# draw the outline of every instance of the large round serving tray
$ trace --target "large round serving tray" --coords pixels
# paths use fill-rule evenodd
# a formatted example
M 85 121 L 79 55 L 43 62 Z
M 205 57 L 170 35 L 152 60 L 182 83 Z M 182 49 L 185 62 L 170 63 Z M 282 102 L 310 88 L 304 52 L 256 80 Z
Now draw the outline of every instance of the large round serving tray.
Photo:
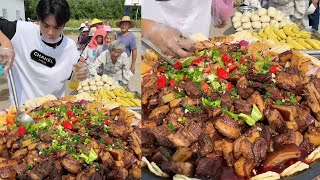
M 291 176 L 283 178 L 283 177 L 280 179 L 285 180 L 312 180 L 319 176 L 320 176 L 320 161 L 318 161 L 315 163 L 310 164 L 310 168 L 304 171 L 300 172 L 297 173 Z M 160 180 L 169 179 L 167 178 L 162 178 L 155 175 L 148 170 L 149 169 L 144 168 L 142 171 L 142 179 L 153 180 Z M 223 180 L 222 178 L 221 180 Z

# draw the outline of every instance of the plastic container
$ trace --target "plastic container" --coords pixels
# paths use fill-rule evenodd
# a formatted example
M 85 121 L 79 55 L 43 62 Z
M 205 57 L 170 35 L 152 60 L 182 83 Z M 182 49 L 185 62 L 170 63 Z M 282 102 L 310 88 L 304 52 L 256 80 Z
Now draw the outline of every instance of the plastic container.
M 1 47 L 0 48 L 0 60 L 1 62 L 1 58 L 8 58 L 9 56 L 13 51 L 13 50 L 7 48 Z M 2 76 L 6 71 L 7 73 L 7 67 L 5 66 L 0 65 L 0 76 Z
M 76 79 L 73 73 L 72 75 L 69 86 L 70 89 L 75 90 L 78 88 L 80 81 L 81 80 Z M 74 71 L 79 70 L 79 68 L 82 68 L 77 65 L 75 66 L 74 67 Z M 80 60 L 81 63 L 85 63 L 85 60 Z

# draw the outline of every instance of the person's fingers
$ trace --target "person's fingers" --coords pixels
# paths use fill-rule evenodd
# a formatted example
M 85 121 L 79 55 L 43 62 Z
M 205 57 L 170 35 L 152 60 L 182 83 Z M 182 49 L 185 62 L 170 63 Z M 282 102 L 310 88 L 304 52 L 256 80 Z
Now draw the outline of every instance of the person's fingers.
M 162 53 L 169 56 L 175 56 L 175 53 L 170 49 L 169 48 L 168 44 L 165 45 L 167 46 L 163 46 L 159 48 Z
M 4 72 L 8 72 L 9 70 L 9 68 L 10 70 L 13 64 L 13 59 L 12 59 L 8 61 L 5 66 L 4 71 Z M 13 58 L 13 57 L 12 56 L 12 58 Z
M 0 55 L 0 65 L 5 66 L 7 63 L 8 59 L 5 57 Z
M 87 72 L 77 72 L 79 73 L 75 73 L 75 75 L 76 79 L 81 80 L 81 81 L 89 77 L 89 73 Z
M 85 74 L 89 72 L 87 68 L 83 68 L 78 71 L 74 71 L 76 72 L 74 73 L 78 75 L 79 74 Z
M 195 48 L 194 45 L 194 43 L 192 39 L 183 37 L 184 38 L 180 38 L 178 41 L 179 46 L 184 49 L 190 52 L 193 52 Z
M 180 57 L 187 57 L 191 55 L 192 53 L 186 51 L 182 49 L 179 45 L 177 41 L 170 41 L 169 45 L 168 43 L 168 47 L 173 53 L 174 51 L 174 54 Z
M 82 81 L 88 78 L 88 75 L 84 74 L 85 75 L 79 75 L 78 78 L 81 82 Z

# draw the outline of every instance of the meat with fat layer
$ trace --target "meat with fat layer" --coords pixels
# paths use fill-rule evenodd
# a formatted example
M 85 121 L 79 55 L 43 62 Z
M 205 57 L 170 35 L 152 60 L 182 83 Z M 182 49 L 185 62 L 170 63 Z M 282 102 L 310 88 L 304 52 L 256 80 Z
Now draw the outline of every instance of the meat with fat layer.
M 170 110 L 170 109 L 169 105 L 164 105 L 159 107 L 158 107 L 153 110 L 150 114 L 148 118 L 151 120 L 162 120 L 167 114 Z
M 172 134 L 169 135 L 168 138 L 176 147 L 187 147 L 189 146 L 196 141 L 197 141 L 199 136 L 200 136 L 202 129 L 202 125 L 201 123 L 191 122 L 189 125 L 178 129 L 178 130 L 176 133 Z
M 306 85 L 306 91 L 307 103 L 311 109 L 313 113 L 317 119 L 319 122 L 320 120 L 320 93 L 319 88 L 320 87 L 316 88 L 315 83 L 311 82 Z
M 248 99 L 254 91 L 254 89 L 250 87 L 249 88 L 249 83 L 246 77 L 244 76 L 242 76 L 238 81 L 236 85 L 237 88 L 240 96 L 244 99 Z
M 29 171 L 27 171 L 28 176 L 32 179 L 42 179 L 48 176 L 49 176 L 50 172 L 53 170 L 53 166 L 51 165 L 49 161 L 45 161 L 40 164 L 36 164 L 34 168 L 33 166 L 33 169 Z
M 151 132 L 154 136 L 160 146 L 173 147 L 175 147 L 171 140 L 167 137 L 172 134 L 172 133 L 166 125 L 161 125 L 163 126 L 159 126 L 152 129 Z
M 161 169 L 165 172 L 171 175 L 179 174 L 184 175 L 190 177 L 192 177 L 194 173 L 194 165 L 192 163 L 188 162 L 180 162 L 166 161 L 161 164 Z
M 276 146 L 280 146 L 288 144 L 295 144 L 299 147 L 303 140 L 303 136 L 299 131 L 287 130 L 286 132 L 279 135 L 274 138 L 274 141 Z
M 292 159 L 296 159 L 300 157 L 301 156 L 301 152 L 298 146 L 294 144 L 287 144 L 289 145 L 284 145 L 279 147 L 273 152 L 269 154 L 268 155 L 266 159 L 263 163 L 264 166 L 267 167 L 274 167 L 281 164 L 286 162 Z
M 275 79 L 276 81 L 276 85 L 281 88 L 290 91 L 295 91 L 296 87 L 300 86 L 299 85 L 307 83 L 308 80 L 305 78 L 304 78 L 297 74 L 290 74 L 283 72 L 279 72 L 281 73 L 278 73 Z
M 67 157 L 65 158 L 61 161 L 62 166 L 68 171 L 71 173 L 75 174 L 79 174 L 77 173 L 81 172 L 81 168 L 82 170 L 80 162 L 72 157 Z
M 250 114 L 252 109 L 252 105 L 245 100 L 237 99 L 234 102 L 234 109 L 235 107 L 234 111 L 235 113 L 239 113 Z
M 218 132 L 227 137 L 231 139 L 237 139 L 241 134 L 241 126 L 236 122 L 228 116 L 224 115 L 217 119 L 215 123 L 215 127 L 218 131 Z
M 199 152 L 201 156 L 205 156 L 207 154 L 211 153 L 213 150 L 214 144 L 213 139 L 208 135 L 210 134 L 203 133 L 199 136 L 199 140 L 198 140 L 200 148 L 200 152 Z
M 201 91 L 195 83 L 190 81 L 180 81 L 178 85 L 178 86 L 186 91 L 187 95 L 191 98 L 200 98 L 202 96 L 202 92 Z
M 279 132 L 283 132 L 285 129 L 285 124 L 283 118 L 278 110 L 274 109 L 272 109 L 268 108 L 265 112 L 266 119 L 267 119 L 271 127 L 275 130 Z

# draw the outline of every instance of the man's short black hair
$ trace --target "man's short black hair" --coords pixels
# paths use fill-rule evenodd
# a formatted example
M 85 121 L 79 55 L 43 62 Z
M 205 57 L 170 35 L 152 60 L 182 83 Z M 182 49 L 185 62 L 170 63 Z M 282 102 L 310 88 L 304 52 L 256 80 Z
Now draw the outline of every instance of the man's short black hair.
M 69 5 L 66 0 L 40 0 L 36 8 L 37 15 L 39 20 L 43 22 L 46 17 L 51 14 L 54 15 L 57 23 L 57 26 L 62 26 L 66 24 L 69 20 L 71 15 L 70 12 Z

